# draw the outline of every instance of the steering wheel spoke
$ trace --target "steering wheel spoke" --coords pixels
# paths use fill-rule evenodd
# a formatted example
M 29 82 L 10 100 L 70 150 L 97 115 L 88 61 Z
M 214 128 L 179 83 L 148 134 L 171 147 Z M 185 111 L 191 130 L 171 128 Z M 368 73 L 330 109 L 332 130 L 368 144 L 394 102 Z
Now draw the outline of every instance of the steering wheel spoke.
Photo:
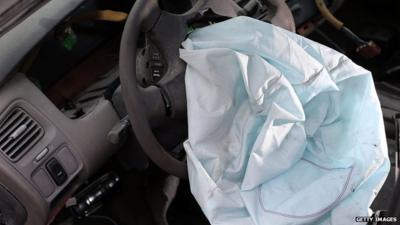
M 181 17 L 162 11 L 158 5 L 158 1 L 154 0 L 137 0 L 129 15 L 126 23 L 121 41 L 120 54 L 120 77 L 123 97 L 131 124 L 138 141 L 149 158 L 159 167 L 169 173 L 178 177 L 187 178 L 187 166 L 185 161 L 180 161 L 169 154 L 160 144 L 152 131 L 152 126 L 156 126 L 167 112 L 168 108 L 164 107 L 165 103 L 175 104 L 169 96 L 180 94 L 169 90 L 173 89 L 177 90 L 178 84 L 173 87 L 170 85 L 177 83 L 179 75 L 183 76 L 185 69 L 185 65 L 179 58 L 179 48 L 186 35 L 186 21 L 190 16 L 185 15 Z M 136 61 L 137 45 L 141 31 L 145 33 L 151 39 L 160 50 L 161 55 L 167 59 L 167 75 L 160 81 L 159 86 L 152 86 L 145 88 L 140 87 L 136 79 Z

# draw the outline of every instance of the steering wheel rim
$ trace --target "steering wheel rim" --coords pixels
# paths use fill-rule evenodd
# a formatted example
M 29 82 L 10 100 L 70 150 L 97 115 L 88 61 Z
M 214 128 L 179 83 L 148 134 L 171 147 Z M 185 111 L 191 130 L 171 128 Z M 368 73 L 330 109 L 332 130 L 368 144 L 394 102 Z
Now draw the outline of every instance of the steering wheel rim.
M 166 110 L 165 105 L 171 105 L 177 109 L 186 108 L 186 97 L 184 81 L 184 74 L 186 65 L 179 57 L 179 48 L 187 33 L 187 24 L 193 20 L 198 18 L 210 9 L 216 14 L 226 18 L 238 16 L 235 11 L 222 7 L 230 0 L 198 0 L 194 6 L 188 11 L 182 14 L 174 14 L 162 10 L 158 4 L 158 0 L 137 0 L 131 10 L 126 22 L 121 40 L 119 65 L 122 94 L 131 124 L 133 130 L 140 145 L 147 156 L 159 167 L 168 173 L 181 178 L 187 178 L 188 174 L 186 161 L 180 161 L 169 154 L 161 145 L 153 133 L 148 119 L 153 117 L 145 114 L 147 110 L 147 114 L 154 115 L 162 111 L 166 114 Z M 158 82 L 157 86 L 152 86 L 145 88 L 140 87 L 136 79 L 136 63 L 137 43 L 141 32 L 145 32 L 147 36 L 159 49 L 162 56 L 166 59 L 167 69 L 162 79 Z M 293 18 L 287 5 L 275 0 L 270 0 L 272 4 L 278 8 L 276 23 L 289 30 L 293 30 L 294 26 Z M 177 118 L 181 117 L 182 112 L 178 110 L 169 110 L 173 117 Z M 143 102 L 140 94 L 143 94 L 152 101 Z M 150 109 L 143 109 L 147 105 Z
M 200 1 L 189 11 L 185 14 L 179 15 L 172 14 L 161 10 L 156 0 L 137 0 L 130 12 L 126 22 L 121 40 L 119 65 L 122 94 L 131 124 L 133 130 L 140 145 L 147 156 L 159 167 L 168 173 L 181 178 L 187 178 L 188 174 L 186 160 L 180 161 L 169 154 L 158 141 L 153 132 L 143 107 L 146 104 L 140 96 L 147 90 L 140 87 L 136 79 L 136 63 L 137 43 L 141 32 L 145 32 L 158 46 L 163 45 L 163 42 L 174 43 L 174 45 L 168 44 L 167 49 L 159 49 L 162 55 L 169 59 L 168 64 L 173 64 L 168 66 L 166 74 L 159 84 L 168 88 L 166 84 L 176 78 L 177 74 L 181 74 L 185 67 L 184 63 L 179 58 L 179 47 L 186 34 L 186 24 L 204 4 L 206 0 Z M 166 28 L 165 24 L 159 24 L 165 21 L 174 22 L 173 25 L 179 26 L 177 29 L 179 34 L 172 35 L 173 40 L 161 38 L 159 33 L 166 32 Z M 164 100 L 158 95 L 158 105 Z M 153 90 L 156 87 L 152 86 Z

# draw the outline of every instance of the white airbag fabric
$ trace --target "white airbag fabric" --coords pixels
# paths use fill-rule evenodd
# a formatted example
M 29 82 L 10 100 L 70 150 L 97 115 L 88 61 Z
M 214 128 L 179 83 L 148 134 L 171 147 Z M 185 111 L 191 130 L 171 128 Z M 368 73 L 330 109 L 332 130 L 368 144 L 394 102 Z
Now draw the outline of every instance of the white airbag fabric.
M 186 82 L 188 109 L 189 139 L 184 144 L 187 153 L 189 176 L 192 192 L 210 222 L 215 225 L 277 225 L 318 224 L 342 225 L 358 224 L 354 217 L 370 215 L 369 206 L 383 183 L 389 171 L 389 164 L 381 110 L 370 72 L 355 64 L 345 56 L 327 47 L 272 25 L 246 17 L 240 17 L 193 31 L 182 45 L 181 58 L 187 63 Z

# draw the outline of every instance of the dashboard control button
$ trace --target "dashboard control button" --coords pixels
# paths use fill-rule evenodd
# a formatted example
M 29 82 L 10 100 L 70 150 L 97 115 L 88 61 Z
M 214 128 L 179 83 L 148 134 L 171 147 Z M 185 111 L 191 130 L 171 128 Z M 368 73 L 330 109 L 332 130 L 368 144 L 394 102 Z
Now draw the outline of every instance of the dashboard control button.
M 44 158 L 49 151 L 49 150 L 50 149 L 46 148 L 44 149 L 35 157 L 35 161 L 38 162 Z
M 46 165 L 47 170 L 54 181 L 58 186 L 60 186 L 66 181 L 68 177 L 64 169 L 58 161 L 54 158 L 52 158 Z

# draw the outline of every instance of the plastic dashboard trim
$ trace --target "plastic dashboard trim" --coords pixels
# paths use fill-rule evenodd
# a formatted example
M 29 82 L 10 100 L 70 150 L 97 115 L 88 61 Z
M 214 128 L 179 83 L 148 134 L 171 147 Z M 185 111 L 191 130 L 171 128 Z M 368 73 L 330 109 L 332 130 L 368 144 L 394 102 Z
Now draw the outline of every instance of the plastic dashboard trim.
M 86 0 L 51 0 L 21 22 L 2 36 L 0 39 L 0 84 L 2 84 L 7 77 L 28 52 L 50 31 L 63 19 Z

